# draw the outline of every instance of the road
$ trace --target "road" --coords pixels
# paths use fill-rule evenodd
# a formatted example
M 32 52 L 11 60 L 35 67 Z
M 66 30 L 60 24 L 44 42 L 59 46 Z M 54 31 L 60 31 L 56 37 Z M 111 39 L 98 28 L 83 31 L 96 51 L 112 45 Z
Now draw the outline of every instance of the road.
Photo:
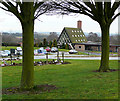
M 101 57 L 79 57 L 80 55 L 79 56 L 78 55 L 74 57 L 71 56 L 70 57 L 64 57 L 64 59 L 80 59 L 80 60 L 101 60 Z M 34 59 L 46 59 L 46 56 L 34 56 Z M 50 55 L 48 56 L 49 59 L 57 59 L 56 55 Z M 109 60 L 118 60 L 118 57 L 109 57 Z M 62 57 L 59 58 L 62 59 Z M 77 57 L 78 56 L 78 57 Z
M 102 58 L 100 57 L 88 57 L 88 55 L 76 55 L 70 54 L 67 52 L 65 52 L 64 57 L 65 55 L 64 59 L 74 59 L 87 60 L 99 60 Z M 50 55 L 48 55 L 48 58 L 51 59 L 57 59 L 57 53 L 53 53 Z M 42 55 L 40 56 L 34 56 L 34 59 L 46 59 L 46 55 Z M 109 60 L 118 60 L 118 57 L 109 57 Z M 59 53 L 60 59 L 62 59 L 62 52 Z M 11 58 L 4 58 L 6 60 Z M 0 60 L 3 60 L 3 58 L 0 58 Z M 22 57 L 18 57 L 21 59 L 22 59 Z

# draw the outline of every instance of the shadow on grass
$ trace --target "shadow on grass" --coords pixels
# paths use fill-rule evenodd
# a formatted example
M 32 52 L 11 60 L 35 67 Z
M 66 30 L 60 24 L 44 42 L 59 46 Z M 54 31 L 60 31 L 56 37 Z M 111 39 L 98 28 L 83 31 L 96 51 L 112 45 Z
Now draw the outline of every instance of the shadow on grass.
M 44 85 L 37 85 L 32 88 L 34 89 L 28 90 L 22 90 L 18 87 L 14 87 L 6 88 L 2 89 L 2 94 L 8 95 L 15 94 L 38 94 L 46 92 L 51 92 L 51 91 L 59 88 L 54 85 L 50 85 L 46 84 Z
M 120 71 L 120 69 L 110 69 L 106 71 L 103 72 L 111 72 Z M 94 70 L 96 71 L 92 71 L 95 72 L 101 72 L 98 70 Z

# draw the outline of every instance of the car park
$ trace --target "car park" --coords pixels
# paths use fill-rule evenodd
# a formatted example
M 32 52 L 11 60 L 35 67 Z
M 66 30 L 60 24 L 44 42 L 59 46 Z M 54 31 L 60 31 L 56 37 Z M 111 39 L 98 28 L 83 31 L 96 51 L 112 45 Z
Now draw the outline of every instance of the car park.
M 52 47 L 51 50 L 51 52 L 58 52 L 58 48 L 56 47 Z
M 75 54 L 79 52 L 77 51 L 73 49 L 69 51 L 69 54 Z

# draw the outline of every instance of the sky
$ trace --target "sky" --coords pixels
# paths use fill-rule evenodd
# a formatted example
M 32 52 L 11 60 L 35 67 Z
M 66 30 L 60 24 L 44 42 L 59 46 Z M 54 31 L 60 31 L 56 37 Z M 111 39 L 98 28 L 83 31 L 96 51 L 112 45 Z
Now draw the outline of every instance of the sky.
M 98 32 L 100 33 L 101 31 L 98 23 L 93 20 L 87 16 L 79 14 L 79 15 L 72 14 L 71 16 L 65 15 L 64 16 L 56 15 L 52 16 L 42 15 L 38 18 L 39 20 L 36 19 L 35 22 L 35 26 L 33 27 L 35 27 L 34 31 L 37 32 L 60 32 L 62 31 L 64 27 L 71 27 L 76 28 L 77 26 L 77 21 L 80 20 L 82 21 L 82 27 L 83 31 L 88 33 L 91 32 Z M 0 9 L 0 32 L 22 32 L 21 25 L 19 21 L 15 16 L 10 13 Z M 118 17 L 112 24 L 110 28 L 110 33 L 116 33 L 114 34 L 118 33 Z

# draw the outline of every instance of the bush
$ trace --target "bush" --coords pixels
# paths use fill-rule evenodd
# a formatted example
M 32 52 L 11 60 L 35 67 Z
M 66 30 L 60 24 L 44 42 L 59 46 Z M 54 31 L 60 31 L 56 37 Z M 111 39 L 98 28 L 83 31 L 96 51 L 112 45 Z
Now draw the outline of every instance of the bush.
M 16 43 L 2 43 L 2 46 L 22 46 L 20 44 Z

